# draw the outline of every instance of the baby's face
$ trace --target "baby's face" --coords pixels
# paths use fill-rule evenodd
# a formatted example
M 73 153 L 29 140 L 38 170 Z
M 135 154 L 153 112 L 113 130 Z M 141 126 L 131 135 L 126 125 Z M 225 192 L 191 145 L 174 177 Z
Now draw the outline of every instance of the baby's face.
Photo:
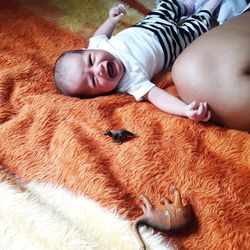
M 69 61 L 71 70 L 70 70 L 68 82 L 68 86 L 64 86 L 65 91 L 70 95 L 74 95 L 81 96 L 79 95 L 94 96 L 99 95 L 110 92 L 115 89 L 123 75 L 124 71 L 124 67 L 121 61 L 116 58 L 111 54 L 105 51 L 101 50 L 86 50 L 81 54 L 74 54 L 70 55 Z

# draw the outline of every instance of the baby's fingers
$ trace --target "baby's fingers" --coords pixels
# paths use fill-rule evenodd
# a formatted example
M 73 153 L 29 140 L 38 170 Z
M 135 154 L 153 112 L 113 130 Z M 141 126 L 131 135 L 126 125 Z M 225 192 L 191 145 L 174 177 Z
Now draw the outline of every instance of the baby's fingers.
M 120 4 L 119 5 L 114 7 L 110 9 L 109 13 L 109 17 L 113 18 L 114 20 L 119 21 L 121 17 L 125 15 L 126 13 L 126 11 L 124 5 Z
M 209 121 L 211 117 L 211 111 L 208 111 L 207 114 L 203 120 L 205 122 Z
M 123 4 L 119 4 L 118 7 L 118 9 L 120 14 L 124 14 L 125 15 L 126 14 L 126 10 L 124 5 Z
M 197 114 L 197 110 L 190 110 L 188 113 L 188 117 L 193 120 L 196 120 Z
M 189 110 L 194 110 L 198 108 L 198 103 L 195 101 L 194 101 L 188 105 L 187 108 Z
M 111 13 L 113 16 L 117 16 L 121 15 L 121 16 L 126 14 L 126 10 L 124 6 L 125 5 L 120 4 L 119 5 L 113 8 L 111 12 Z
M 208 109 L 208 107 L 207 103 L 200 103 L 200 105 L 197 111 L 197 115 L 201 121 L 208 121 L 211 117 L 211 113 Z
M 198 108 L 197 111 L 197 115 L 200 116 L 204 115 L 205 112 L 206 114 L 206 109 L 203 103 L 200 103 Z

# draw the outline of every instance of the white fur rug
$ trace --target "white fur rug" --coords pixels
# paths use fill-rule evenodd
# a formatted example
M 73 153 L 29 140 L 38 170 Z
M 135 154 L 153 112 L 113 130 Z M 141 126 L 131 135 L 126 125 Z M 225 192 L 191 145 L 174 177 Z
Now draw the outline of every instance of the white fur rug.
M 60 187 L 56 187 L 51 185 L 45 185 L 33 183 L 26 186 L 26 191 L 22 192 L 16 189 L 8 183 L 4 182 L 0 184 L 0 249 L 13 250 L 39 250 L 64 250 L 79 249 L 90 250 L 106 250 L 110 249 L 115 250 L 126 250 L 139 249 L 139 245 L 132 232 L 131 227 L 131 222 L 121 217 L 114 211 L 109 211 L 104 209 L 95 202 L 85 197 L 77 197 Z M 170 245 L 164 242 L 164 238 L 158 235 L 153 235 L 151 231 L 146 231 L 144 228 L 142 234 L 148 249 L 157 250 L 173 249 Z

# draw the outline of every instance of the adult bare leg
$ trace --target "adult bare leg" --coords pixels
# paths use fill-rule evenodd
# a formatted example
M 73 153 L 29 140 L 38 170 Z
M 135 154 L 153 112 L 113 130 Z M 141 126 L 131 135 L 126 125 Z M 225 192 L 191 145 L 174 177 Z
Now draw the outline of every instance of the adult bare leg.
M 220 26 L 215 27 L 192 42 L 179 56 L 173 65 L 172 72 L 173 80 L 176 86 L 181 99 L 188 103 L 194 100 L 208 103 L 212 111 L 212 120 L 227 127 L 235 129 L 250 131 L 250 31 L 249 27 L 250 19 L 250 11 L 245 13 Z

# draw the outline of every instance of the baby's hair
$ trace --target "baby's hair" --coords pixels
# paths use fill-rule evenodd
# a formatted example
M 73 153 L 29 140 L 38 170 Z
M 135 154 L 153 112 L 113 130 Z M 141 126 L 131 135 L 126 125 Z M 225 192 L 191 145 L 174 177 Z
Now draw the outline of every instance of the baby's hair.
M 71 50 L 63 52 L 57 59 L 54 66 L 53 73 L 55 84 L 57 89 L 60 93 L 64 95 L 68 95 L 64 89 L 63 86 L 66 80 L 67 72 L 69 71 L 69 67 L 67 63 L 66 62 L 67 57 L 72 54 L 82 54 L 84 51 L 84 49 L 80 49 L 76 50 Z

